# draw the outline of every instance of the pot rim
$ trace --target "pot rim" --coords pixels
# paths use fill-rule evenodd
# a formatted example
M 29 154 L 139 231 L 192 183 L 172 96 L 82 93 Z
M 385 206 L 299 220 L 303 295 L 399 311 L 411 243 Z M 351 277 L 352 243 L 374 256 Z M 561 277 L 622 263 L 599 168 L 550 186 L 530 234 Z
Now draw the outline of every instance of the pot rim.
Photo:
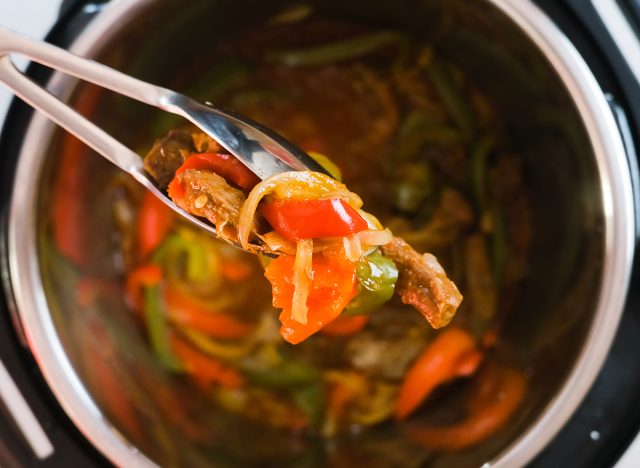
M 589 135 L 597 166 L 601 187 L 604 224 L 604 257 L 601 288 L 594 317 L 580 354 L 563 386 L 528 429 L 500 454 L 483 466 L 499 467 L 522 466 L 531 461 L 558 432 L 583 400 L 603 365 L 617 328 L 624 306 L 634 252 L 634 215 L 631 183 L 624 146 L 611 110 L 601 89 L 587 65 L 569 40 L 543 12 L 530 1 L 486 0 L 511 19 L 547 59 L 567 89 Z M 56 126 L 41 114 L 35 113 L 29 125 L 19 157 L 10 207 L 8 229 L 8 259 L 11 285 L 20 319 L 30 348 L 47 383 L 66 413 L 87 439 L 116 465 L 150 467 L 156 465 L 120 434 L 96 405 L 71 364 L 57 335 L 44 292 L 38 261 L 36 235 L 36 195 L 43 154 L 40 142 L 51 137 Z M 154 0 L 112 0 L 79 35 L 69 48 L 74 53 L 85 56 L 94 56 L 100 45 L 111 38 L 121 19 L 146 8 Z M 73 80 L 55 72 L 47 88 L 58 96 L 69 92 Z

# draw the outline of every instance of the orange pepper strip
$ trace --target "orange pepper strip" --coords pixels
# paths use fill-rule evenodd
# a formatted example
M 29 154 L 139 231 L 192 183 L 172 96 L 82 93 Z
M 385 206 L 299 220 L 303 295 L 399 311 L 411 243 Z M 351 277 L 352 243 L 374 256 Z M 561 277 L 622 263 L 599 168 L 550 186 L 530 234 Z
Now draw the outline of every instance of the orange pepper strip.
M 365 327 L 369 319 L 369 317 L 365 315 L 353 316 L 340 315 L 340 316 L 322 328 L 322 332 L 330 336 L 346 336 L 360 331 Z
M 493 365 L 480 375 L 481 382 L 480 387 L 476 390 L 478 394 L 469 402 L 469 412 L 466 418 L 459 423 L 444 427 L 411 427 L 405 428 L 406 434 L 415 441 L 433 450 L 454 451 L 464 449 L 477 444 L 489 437 L 506 424 L 519 406 L 526 392 L 526 382 L 521 372 L 508 368 L 499 368 Z
M 239 388 L 245 384 L 245 380 L 242 375 L 232 368 L 213 358 L 204 354 L 173 334 L 171 337 L 171 344 L 176 355 L 184 366 L 186 372 L 196 379 L 199 383 L 207 385 L 216 382 L 227 388 L 232 389 Z
M 457 376 L 464 377 L 470 376 L 474 374 L 478 368 L 483 359 L 484 355 L 481 351 L 477 349 L 472 350 L 467 352 L 460 356 L 457 367 Z
M 265 275 L 272 285 L 273 306 L 283 309 L 279 317 L 282 324 L 280 331 L 283 338 L 290 343 L 297 344 L 304 340 L 338 317 L 357 292 L 355 264 L 336 254 L 329 253 L 328 255 L 314 255 L 312 262 L 313 278 L 311 282 L 311 288 L 307 301 L 308 312 L 306 324 L 302 324 L 293 319 L 292 314 L 293 282 L 292 278 L 293 274 L 294 257 L 290 255 L 281 255 L 270 263 L 265 270 Z
M 197 301 L 173 287 L 167 287 L 164 296 L 167 307 L 168 317 L 171 322 L 188 327 L 217 338 L 226 338 L 230 339 L 246 337 L 251 331 L 253 326 L 242 322 L 227 314 L 215 312 L 206 308 Z
M 152 264 L 145 264 L 137 267 L 129 273 L 126 279 L 126 287 L 127 297 L 126 297 L 128 304 L 133 310 L 141 311 L 143 302 L 142 287 L 147 286 L 151 286 L 159 284 L 162 280 L 163 274 L 161 269 L 159 266 Z
M 476 349 L 475 339 L 467 332 L 458 328 L 448 328 L 439 334 L 434 341 L 430 343 L 414 363 L 405 376 L 394 409 L 394 415 L 397 420 L 405 419 L 411 413 L 422 403 L 437 386 L 454 378 L 473 373 L 481 360 L 469 358 Z
M 144 259 L 158 247 L 170 231 L 174 217 L 172 210 L 154 195 L 149 191 L 145 191 L 141 204 L 138 219 L 138 227 L 137 236 L 140 258 Z

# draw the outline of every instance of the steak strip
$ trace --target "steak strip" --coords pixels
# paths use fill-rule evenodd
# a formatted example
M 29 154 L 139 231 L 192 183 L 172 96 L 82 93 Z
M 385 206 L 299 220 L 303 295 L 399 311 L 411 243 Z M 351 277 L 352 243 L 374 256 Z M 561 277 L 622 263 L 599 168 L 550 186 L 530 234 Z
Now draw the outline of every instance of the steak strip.
M 422 255 L 417 252 L 401 238 L 395 237 L 389 244 L 382 246 L 383 254 L 395 262 L 399 273 L 396 290 L 403 303 L 411 305 L 424 315 L 433 328 L 441 328 L 450 322 L 462 300 L 462 296 L 454 283 L 448 279 L 444 270 L 433 255 L 427 253 Z

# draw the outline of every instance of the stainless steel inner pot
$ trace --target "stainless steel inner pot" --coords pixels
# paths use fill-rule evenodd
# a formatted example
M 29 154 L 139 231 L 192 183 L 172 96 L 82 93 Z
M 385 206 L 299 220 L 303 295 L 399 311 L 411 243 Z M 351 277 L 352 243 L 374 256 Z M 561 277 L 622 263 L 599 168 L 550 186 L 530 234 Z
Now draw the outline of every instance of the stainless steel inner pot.
M 521 466 L 532 459 L 565 423 L 585 395 L 598 372 L 612 340 L 623 307 L 633 252 L 633 216 L 630 180 L 623 146 L 606 100 L 585 63 L 561 32 L 532 4 L 525 0 L 431 1 L 378 1 L 307 1 L 315 15 L 404 30 L 418 38 L 437 39 L 438 52 L 457 62 L 494 101 L 524 159 L 534 206 L 535 232 L 527 285 L 506 327 L 504 341 L 511 352 L 507 359 L 526 369 L 530 380 L 529 396 L 509 427 L 475 449 L 463 453 L 433 456 L 430 466 L 496 465 L 506 467 Z M 205 424 L 212 449 L 203 451 L 188 432 L 201 421 L 189 418 L 204 404 L 155 367 L 142 337 L 127 319 L 121 297 L 114 297 L 108 320 L 98 319 L 96 313 L 78 306 L 74 295 L 76 279 L 50 248 L 50 190 L 55 181 L 61 153 L 70 149 L 62 144 L 62 132 L 37 113 L 29 124 L 17 168 L 8 229 L 10 286 L 28 343 L 48 383 L 67 413 L 87 438 L 116 465 L 185 464 L 227 463 L 215 448 L 216 431 L 233 430 L 222 420 Z M 264 24 L 264 20 L 283 10 L 291 2 L 247 0 L 225 1 L 113 0 L 73 43 L 71 50 L 160 85 L 182 89 L 181 72 L 205 57 L 212 43 Z M 158 397 L 147 396 L 139 409 L 156 438 L 149 440 L 113 423 L 105 409 L 109 402 L 92 392 L 98 384 L 83 369 L 101 364 L 88 361 L 87 346 L 94 346 L 105 330 L 118 338 L 106 354 L 109 359 L 126 361 L 140 371 L 133 375 L 120 375 L 119 390 L 132 398 L 128 381 L 150 379 L 157 383 Z M 91 273 L 103 278 L 113 274 L 114 258 L 103 191 L 116 170 L 86 150 L 88 168 L 95 177 L 86 199 L 96 208 L 76 222 L 86 225 L 94 251 Z M 156 135 L 144 124 L 156 118 L 153 110 L 104 94 L 94 98 L 92 118 L 129 146 L 143 150 Z M 50 81 L 50 90 L 79 106 L 77 83 L 57 73 Z M 178 393 L 191 412 L 174 411 L 161 405 L 165 393 Z M 247 440 L 246 451 L 252 451 L 251 440 Z M 282 441 L 273 440 L 274 451 Z

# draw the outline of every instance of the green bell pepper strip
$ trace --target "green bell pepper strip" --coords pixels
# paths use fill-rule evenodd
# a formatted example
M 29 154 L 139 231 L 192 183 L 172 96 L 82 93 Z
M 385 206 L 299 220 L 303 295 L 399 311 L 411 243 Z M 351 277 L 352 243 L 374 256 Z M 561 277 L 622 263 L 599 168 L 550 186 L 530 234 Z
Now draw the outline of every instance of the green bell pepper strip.
M 399 180 L 394 187 L 394 204 L 400 211 L 411 213 L 417 211 L 435 191 L 435 183 L 431 166 L 427 163 L 414 163 L 401 167 Z
M 376 252 L 375 252 L 356 263 L 356 272 L 358 283 L 358 293 L 345 309 L 344 313 L 350 316 L 361 315 L 366 315 L 376 310 L 391 298 L 394 292 L 396 283 L 398 276 L 398 271 L 393 261 Z
M 492 261 L 494 273 L 494 277 L 497 290 L 499 291 L 504 283 L 504 271 L 509 252 L 509 248 L 507 240 L 506 228 L 504 216 L 498 204 L 494 204 L 491 210 L 493 230 L 491 240 Z
M 437 60 L 434 60 L 426 71 L 429 80 L 434 87 L 438 95 L 449 112 L 451 116 L 468 141 L 472 140 L 476 131 L 476 127 L 471 110 L 468 105 L 461 89 L 457 88 L 454 80 L 445 63 Z
M 194 282 L 200 282 L 211 276 L 208 267 L 206 247 L 195 239 L 186 239 L 180 233 L 172 235 L 157 249 L 152 258 L 153 263 L 164 265 L 171 262 L 179 255 L 183 253 L 186 258 L 185 268 L 186 280 Z
M 287 359 L 286 356 L 284 361 L 278 366 L 260 369 L 247 365 L 241 366 L 244 374 L 252 384 L 272 389 L 288 391 L 296 404 L 307 416 L 313 425 L 319 425 L 322 418 L 325 402 L 325 391 L 320 372 L 314 366 L 302 361 Z
M 181 370 L 181 365 L 174 355 L 169 342 L 169 334 L 163 306 L 163 300 L 160 286 L 152 286 L 144 288 L 144 312 L 146 325 L 152 349 L 162 364 L 169 369 L 174 370 Z
M 284 389 L 294 387 L 307 385 L 320 380 L 320 374 L 316 368 L 302 361 L 290 360 L 285 360 L 278 366 L 262 369 L 256 369 L 251 366 L 243 366 L 243 371 L 251 383 L 269 388 Z
M 398 45 L 401 49 L 405 49 L 408 45 L 408 41 L 405 35 L 392 31 L 382 31 L 351 38 L 314 47 L 301 49 L 277 51 L 270 54 L 266 57 L 269 61 L 281 63 L 291 67 L 321 65 L 351 59 L 365 55 L 375 50 L 388 45 Z
M 309 419 L 312 425 L 316 427 L 320 425 L 322 421 L 326 401 L 325 388 L 321 381 L 317 380 L 316 381 L 302 386 L 295 387 L 291 390 L 291 394 L 295 403 Z
M 487 204 L 488 188 L 488 159 L 495 145 L 495 137 L 491 134 L 487 134 L 474 145 L 471 156 L 470 165 L 470 171 L 471 191 L 475 199 L 476 204 L 480 211 L 483 211 Z
M 395 146 L 395 164 L 408 160 L 426 145 L 449 146 L 460 144 L 464 142 L 463 136 L 459 130 L 448 125 L 439 118 L 433 116 L 420 111 L 413 111 L 405 119 L 400 128 Z

